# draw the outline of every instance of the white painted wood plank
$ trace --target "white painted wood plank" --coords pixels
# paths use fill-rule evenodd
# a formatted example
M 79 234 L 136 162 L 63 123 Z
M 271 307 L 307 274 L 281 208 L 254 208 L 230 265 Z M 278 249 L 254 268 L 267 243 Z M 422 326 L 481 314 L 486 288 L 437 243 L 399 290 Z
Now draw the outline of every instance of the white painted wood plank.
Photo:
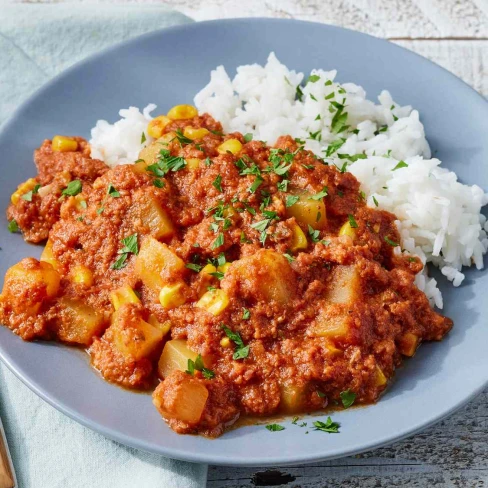
M 413 38 L 466 37 L 488 38 L 488 9 L 487 0 L 304 0 L 136 0 L 129 0 L 130 3 L 148 4 L 155 3 L 170 6 L 181 11 L 197 20 L 238 17 L 252 17 L 259 16 L 293 18 L 335 24 L 373 34 L 382 37 L 409 37 Z M 0 2 L 57 3 L 65 2 L 93 4 L 93 0 L 0 0 Z M 101 0 L 101 3 L 126 3 L 126 0 Z

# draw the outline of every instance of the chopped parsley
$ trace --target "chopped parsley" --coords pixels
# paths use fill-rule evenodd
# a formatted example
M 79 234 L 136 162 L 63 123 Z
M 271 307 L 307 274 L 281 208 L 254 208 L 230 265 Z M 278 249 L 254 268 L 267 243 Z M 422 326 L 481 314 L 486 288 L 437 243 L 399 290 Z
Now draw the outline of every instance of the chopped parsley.
M 299 196 L 291 195 L 287 195 L 286 198 L 285 204 L 286 208 L 293 206 L 294 204 L 298 202 L 300 198 Z
M 111 184 L 108 185 L 107 194 L 110 196 L 116 198 L 120 197 L 120 194 L 118 190 Z
M 8 224 L 7 229 L 8 227 L 9 232 L 14 233 L 18 232 L 20 230 L 16 220 L 14 219 L 12 219 Z
M 385 236 L 384 239 L 388 244 L 394 247 L 400 246 L 399 245 L 399 244 L 392 240 L 387 236 Z
M 189 263 L 185 264 L 185 267 L 195 272 L 200 272 L 203 267 L 204 266 L 194 263 Z
M 277 184 L 277 189 L 280 191 L 286 192 L 288 188 L 288 186 L 290 182 L 288 179 L 283 179 L 282 181 Z
M 247 133 L 244 135 L 244 139 L 246 143 L 252 141 L 253 139 L 253 134 L 251 133 Z
M 311 225 L 308 225 L 308 233 L 313 242 L 315 242 L 315 243 L 319 241 L 320 232 L 319 230 L 315 230 Z
M 165 186 L 165 182 L 162 180 L 158 178 L 155 178 L 153 181 L 153 185 L 158 188 L 164 188 Z
M 130 253 L 137 255 L 139 251 L 138 246 L 138 235 L 139 234 L 135 233 L 121 240 L 122 245 L 123 243 L 123 248 L 118 251 L 119 256 L 115 262 L 111 265 L 111 269 L 121 269 L 127 265 L 127 258 Z
M 348 214 L 348 218 L 349 224 L 351 228 L 358 228 L 358 225 L 353 215 L 352 214 Z
M 187 368 L 188 368 L 185 372 L 193 376 L 195 371 L 201 371 L 205 379 L 211 379 L 215 377 L 215 373 L 211 370 L 204 367 L 203 359 L 199 353 L 194 362 L 191 358 L 188 359 Z
M 354 402 L 356 398 L 356 394 L 349 390 L 347 390 L 340 393 L 340 397 L 343 405 L 346 409 L 353 405 Z
M 330 143 L 325 150 L 325 155 L 326 157 L 330 157 L 346 142 L 346 138 L 340 138 Z
M 184 158 L 179 156 L 171 156 L 169 149 L 162 149 L 158 155 L 157 162 L 146 167 L 146 171 L 150 172 L 155 176 L 160 178 L 165 176 L 168 172 L 172 171 L 175 172 L 179 170 L 184 168 L 187 164 Z
M 317 390 L 316 392 L 319 397 L 322 398 L 326 398 L 326 394 L 324 392 Z
M 62 195 L 75 196 L 81 192 L 82 190 L 82 184 L 80 180 L 74 180 L 70 182 L 69 182 L 66 188 L 62 191 Z
M 211 247 L 212 250 L 217 248 L 223 245 L 224 243 L 224 235 L 223 233 L 219 233 L 219 234 L 213 243 Z
M 227 337 L 234 342 L 235 346 L 235 351 L 233 355 L 233 359 L 236 360 L 240 359 L 244 359 L 248 357 L 249 353 L 250 345 L 245 346 L 243 341 L 239 333 L 233 331 L 229 328 L 224 325 L 222 327 Z
M 224 273 L 219 271 L 210 273 L 208 273 L 212 276 L 218 279 L 219 281 L 223 279 L 224 277 Z
M 332 85 L 333 81 L 332 83 L 332 80 L 327 80 L 324 84 L 325 86 L 329 86 Z
M 303 99 L 303 93 L 302 89 L 300 85 L 297 85 L 296 90 L 296 98 L 300 101 L 304 100 Z
M 377 199 L 373 196 L 372 198 L 375 205 L 377 208 L 379 205 Z
M 347 112 L 344 112 L 344 105 L 339 104 L 336 102 L 331 102 L 337 109 L 332 119 L 331 124 L 331 129 L 333 133 L 337 134 L 346 130 L 349 126 L 346 125 L 348 115 Z
M 339 430 L 340 424 L 332 421 L 331 417 L 328 417 L 326 422 L 318 421 L 314 421 L 313 424 L 314 428 L 315 426 L 315 430 L 317 430 L 328 433 L 339 433 Z
M 309 197 L 309 199 L 314 200 L 320 200 L 328 195 L 328 187 L 326 186 L 324 186 L 322 190 L 318 193 Z
M 401 168 L 408 167 L 408 164 L 402 160 L 403 161 L 399 161 L 397 165 L 391 170 L 394 171 Z
M 143 131 L 141 135 L 141 139 L 140 143 L 143 144 L 146 142 L 146 136 L 144 132 Z
M 295 258 L 289 254 L 288 253 L 284 253 L 283 255 L 288 261 L 288 262 L 292 263 L 291 262 L 295 261 Z
M 321 76 L 313 74 L 315 75 L 310 75 L 307 81 L 307 83 L 309 82 L 314 83 L 318 81 L 319 79 L 320 81 L 320 77 Z
M 181 146 L 185 144 L 192 144 L 193 142 L 193 140 L 185 136 L 184 135 L 181 130 L 182 129 L 177 129 L 176 132 L 176 138 Z
M 220 174 L 219 174 L 212 183 L 212 187 L 213 185 L 219 192 L 223 192 L 221 184 L 222 178 Z
M 242 319 L 244 320 L 248 320 L 250 317 L 250 313 L 249 309 L 245 308 L 243 308 L 243 312 Z
M 285 427 L 281 426 L 283 425 L 275 424 L 268 424 L 267 426 L 266 424 L 266 429 L 273 432 L 278 431 L 286 430 L 285 429 Z
M 263 182 L 264 181 L 262 177 L 258 175 L 248 190 L 251 193 L 255 193 L 256 191 Z

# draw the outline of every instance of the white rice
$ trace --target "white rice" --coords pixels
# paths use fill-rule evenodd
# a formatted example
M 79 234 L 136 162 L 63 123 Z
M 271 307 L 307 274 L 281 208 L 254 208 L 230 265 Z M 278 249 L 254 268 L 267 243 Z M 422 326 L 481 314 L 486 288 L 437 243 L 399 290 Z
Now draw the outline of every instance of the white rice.
M 488 203 L 488 195 L 479 187 L 460 184 L 454 173 L 440 166 L 440 160 L 430 159 L 431 153 L 418 112 L 409 106 L 400 107 L 386 90 L 380 93 L 377 104 L 367 99 L 363 88 L 352 83 L 335 83 L 336 71 L 313 70 L 302 92 L 301 101 L 296 96 L 296 87 L 304 81 L 304 75 L 288 69 L 271 53 L 265 66 L 255 65 L 240 66 L 232 80 L 221 65 L 211 72 L 210 81 L 195 97 L 195 104 L 201 113 L 207 112 L 221 122 L 226 132 L 252 133 L 255 138 L 273 144 L 279 136 L 287 134 L 305 140 L 306 148 L 323 158 L 330 143 L 343 143 L 338 150 L 325 160 L 340 167 L 348 160 L 337 155 L 366 155 L 348 166 L 348 170 L 357 177 L 366 196 L 368 205 L 395 213 L 399 219 L 397 223 L 401 236 L 401 248 L 406 252 L 418 255 L 424 263 L 432 262 L 454 286 L 459 286 L 464 278 L 461 267 L 474 265 L 479 269 L 483 268 L 483 256 L 488 250 L 488 224 L 480 209 Z M 141 139 L 155 105 L 150 104 L 141 112 L 135 107 L 120 111 L 121 119 L 112 125 L 105 121 L 98 121 L 92 132 L 92 155 L 103 160 L 109 165 L 133 163 L 144 145 L 153 141 L 146 134 Z M 429 278 L 426 269 L 416 277 L 416 285 L 425 292 L 432 304 L 442 308 L 442 297 L 435 279 Z M 330 102 L 342 104 L 347 117 L 344 123 L 350 128 L 337 133 L 337 116 L 334 124 L 336 109 Z

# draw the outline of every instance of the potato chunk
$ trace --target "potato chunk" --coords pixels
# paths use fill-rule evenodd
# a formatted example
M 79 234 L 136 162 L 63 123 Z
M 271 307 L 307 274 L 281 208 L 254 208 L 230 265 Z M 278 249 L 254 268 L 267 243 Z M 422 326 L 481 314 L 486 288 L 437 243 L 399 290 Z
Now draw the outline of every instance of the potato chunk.
M 183 373 L 174 372 L 178 380 L 167 384 L 168 380 L 163 381 L 156 389 L 153 394 L 153 403 L 161 414 L 166 419 L 175 419 L 190 424 L 197 424 L 201 419 L 207 400 L 209 396 L 209 392 L 205 385 L 197 379 Z
M 288 218 L 295 217 L 296 221 L 303 225 L 308 226 L 309 225 L 316 229 L 323 229 L 326 224 L 326 208 L 323 199 L 315 200 L 310 197 L 314 195 L 307 192 L 295 193 L 300 199 L 294 204 L 286 209 L 286 214 Z
M 351 303 L 355 300 L 357 300 L 360 290 L 360 278 L 355 266 L 347 266 L 339 265 L 333 270 L 332 275 L 331 283 L 326 295 L 326 301 L 336 304 L 347 304 Z
M 189 349 L 185 340 L 177 339 L 166 342 L 162 354 L 158 363 L 158 372 L 160 377 L 165 378 L 171 374 L 174 370 L 186 371 L 188 366 L 188 359 L 195 361 L 197 357 L 197 353 Z
M 314 323 L 310 329 L 310 334 L 314 337 L 322 337 L 330 339 L 341 339 L 347 336 L 352 322 L 350 317 L 347 314 L 329 315 L 326 309 L 320 311 Z
M 282 255 L 273 250 L 263 249 L 254 254 L 233 262 L 229 268 L 224 278 L 221 282 L 221 286 L 225 290 L 232 288 L 233 282 L 237 281 L 239 291 L 244 298 L 255 298 L 256 296 L 260 299 L 268 301 L 274 301 L 282 305 L 287 304 L 292 298 L 295 292 L 295 275 L 287 259 Z
M 110 328 L 112 335 L 114 344 L 118 351 L 127 359 L 131 358 L 137 360 L 147 357 L 162 343 L 163 335 L 162 331 L 146 322 L 140 318 L 133 305 L 122 305 L 112 316 L 112 324 Z
M 143 225 L 149 228 L 151 235 L 157 239 L 162 239 L 173 235 L 174 231 L 174 226 L 166 211 L 157 200 L 154 196 L 148 196 L 134 205 L 133 205 L 129 211 L 130 218 L 134 220 L 139 219 Z
M 60 311 L 60 322 L 58 323 L 57 334 L 60 340 L 69 343 L 84 345 L 90 345 L 94 337 L 101 335 L 104 329 L 104 316 L 91 307 L 80 300 L 64 298 L 58 304 Z
M 280 405 L 280 410 L 285 413 L 294 413 L 298 412 L 302 410 L 305 402 L 306 385 L 299 385 L 291 383 L 280 385 L 280 392 L 281 396 Z
M 25 258 L 7 270 L 5 277 L 2 293 L 3 297 L 8 300 L 14 311 L 18 313 L 26 313 L 33 315 L 37 313 L 41 305 L 44 300 L 54 298 L 58 293 L 60 282 L 60 276 L 50 263 L 42 261 L 40 262 L 33 258 Z
M 176 280 L 174 275 L 182 272 L 185 267 L 185 263 L 165 244 L 161 243 L 151 236 L 147 236 L 143 241 L 135 262 L 135 272 L 139 279 L 158 297 L 161 289 L 172 278 L 171 282 Z

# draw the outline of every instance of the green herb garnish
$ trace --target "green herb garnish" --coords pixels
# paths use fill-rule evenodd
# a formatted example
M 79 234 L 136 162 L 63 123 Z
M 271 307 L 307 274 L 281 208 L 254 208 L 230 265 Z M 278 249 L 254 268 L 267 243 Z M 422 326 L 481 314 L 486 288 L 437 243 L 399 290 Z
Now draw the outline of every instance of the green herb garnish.
M 62 191 L 62 195 L 75 196 L 81 192 L 82 190 L 82 184 L 80 180 L 74 180 L 70 182 L 69 182 L 66 188 Z
M 356 398 L 356 394 L 349 390 L 347 390 L 340 393 L 340 397 L 343 405 L 346 409 L 350 407 L 354 402 Z
M 266 429 L 273 432 L 278 431 L 286 430 L 284 429 L 286 428 L 278 424 L 268 424 L 267 426 L 266 424 Z
M 249 345 L 245 346 L 243 341 L 239 333 L 233 331 L 229 328 L 224 325 L 222 327 L 227 337 L 234 342 L 235 346 L 235 351 L 233 355 L 233 360 L 243 359 L 247 358 L 249 354 L 250 347 Z
M 321 421 L 314 421 L 313 424 L 315 428 L 315 430 L 317 430 L 328 433 L 339 433 L 339 430 L 340 424 L 332 421 L 331 417 L 328 417 L 326 422 L 325 423 Z

